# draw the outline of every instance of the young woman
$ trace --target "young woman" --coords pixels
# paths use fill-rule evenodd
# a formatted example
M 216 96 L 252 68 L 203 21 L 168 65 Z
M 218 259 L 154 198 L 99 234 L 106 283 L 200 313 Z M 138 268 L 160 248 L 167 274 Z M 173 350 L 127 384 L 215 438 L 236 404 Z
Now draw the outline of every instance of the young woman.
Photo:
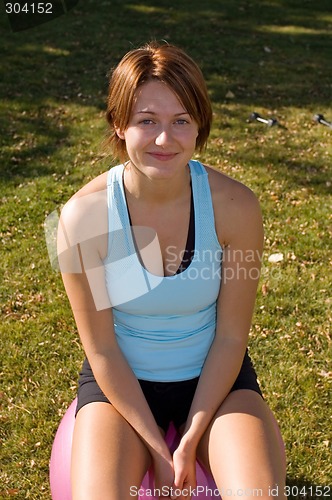
M 65 206 L 61 215 L 58 240 L 59 260 L 66 289 L 86 356 L 80 377 L 72 456 L 72 488 L 74 500 L 124 500 L 133 498 L 147 469 L 153 464 L 156 488 L 167 498 L 180 498 L 195 488 L 195 463 L 196 457 L 211 472 L 223 495 L 270 498 L 272 487 L 275 498 L 284 498 L 285 465 L 273 415 L 263 400 L 247 350 L 248 337 L 254 306 L 263 245 L 262 219 L 257 199 L 247 187 L 216 170 L 191 159 L 193 154 L 204 147 L 209 135 L 212 113 L 205 82 L 200 70 L 190 57 L 175 46 L 150 44 L 125 55 L 111 75 L 107 111 L 111 146 L 123 163 L 89 182 Z M 171 457 L 163 437 L 172 420 L 182 435 L 179 446 Z

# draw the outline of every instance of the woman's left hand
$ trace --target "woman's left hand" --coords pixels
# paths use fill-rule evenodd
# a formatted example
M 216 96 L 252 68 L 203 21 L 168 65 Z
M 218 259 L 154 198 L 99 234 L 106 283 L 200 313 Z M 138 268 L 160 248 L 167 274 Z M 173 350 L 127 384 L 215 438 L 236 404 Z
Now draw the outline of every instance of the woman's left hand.
M 194 489 L 196 488 L 196 450 L 184 450 L 181 446 L 181 441 L 179 447 L 175 451 L 173 455 L 174 481 L 174 491 L 176 499 L 183 500 L 190 500 Z

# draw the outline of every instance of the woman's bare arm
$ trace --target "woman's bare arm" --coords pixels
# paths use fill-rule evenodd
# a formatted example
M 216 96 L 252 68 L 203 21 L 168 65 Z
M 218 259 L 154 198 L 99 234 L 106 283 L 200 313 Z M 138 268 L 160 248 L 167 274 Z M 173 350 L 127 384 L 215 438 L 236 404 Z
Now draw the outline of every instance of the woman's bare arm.
M 71 305 L 82 344 L 98 384 L 117 411 L 128 421 L 146 444 L 153 458 L 164 459 L 171 465 L 170 454 L 135 376 L 119 348 L 114 331 L 112 308 L 109 300 L 104 277 L 103 259 L 106 255 L 108 235 L 107 224 L 106 196 L 104 191 L 92 192 L 85 190 L 81 196 L 75 196 L 64 208 L 61 215 L 58 233 L 58 249 L 59 263 L 65 288 Z
M 216 214 L 216 224 L 219 240 L 223 246 L 222 281 L 217 304 L 217 319 L 216 334 L 204 365 L 182 438 L 178 449 L 175 453 L 176 458 L 185 463 L 194 461 L 196 454 L 196 447 L 216 412 L 229 392 L 240 370 L 247 345 L 260 271 L 263 242 L 263 231 L 260 207 L 254 194 L 246 187 L 226 177 L 226 194 L 216 195 L 215 200 L 215 213 L 219 210 L 221 215 Z M 177 480 L 181 483 L 183 478 Z

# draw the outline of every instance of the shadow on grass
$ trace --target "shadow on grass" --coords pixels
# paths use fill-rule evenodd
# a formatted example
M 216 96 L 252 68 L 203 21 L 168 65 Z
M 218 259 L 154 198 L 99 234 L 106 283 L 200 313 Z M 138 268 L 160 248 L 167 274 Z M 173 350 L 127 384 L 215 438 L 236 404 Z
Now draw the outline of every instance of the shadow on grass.
M 72 131 L 76 124 L 61 120 L 61 109 L 65 114 L 70 106 L 91 107 L 97 113 L 104 109 L 107 90 L 107 73 L 126 51 L 151 39 L 163 39 L 181 46 L 193 56 L 201 66 L 207 80 L 214 103 L 227 103 L 226 95 L 229 90 L 235 95 L 234 104 L 275 109 L 279 107 L 307 107 L 321 113 L 330 102 L 331 90 L 331 54 L 332 47 L 330 1 L 308 2 L 277 0 L 273 2 L 220 0 L 171 2 L 162 0 L 157 3 L 151 0 L 127 2 L 117 0 L 98 2 L 85 0 L 66 15 L 44 25 L 22 32 L 12 33 L 5 16 L 1 22 L 5 36 L 0 43 L 2 56 L 0 65 L 3 77 L 0 89 L 3 101 L 0 118 L 2 155 L 0 176 L 3 180 L 19 182 L 23 178 L 31 178 L 50 174 L 62 167 L 52 165 L 52 156 L 61 149 L 70 148 Z
M 323 485 L 313 484 L 309 482 L 302 478 L 294 479 L 289 477 L 287 481 L 286 491 L 288 495 L 288 500 L 331 500 L 332 496 L 332 485 L 325 484 Z

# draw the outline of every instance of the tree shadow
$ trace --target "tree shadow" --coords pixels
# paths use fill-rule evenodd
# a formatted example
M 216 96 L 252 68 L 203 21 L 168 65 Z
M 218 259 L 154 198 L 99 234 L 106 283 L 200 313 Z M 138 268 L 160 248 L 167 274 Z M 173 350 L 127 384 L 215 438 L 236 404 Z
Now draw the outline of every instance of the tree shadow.
M 319 500 L 326 499 L 330 500 L 332 497 L 332 486 L 325 484 L 313 484 L 300 477 L 295 479 L 293 478 L 288 478 L 287 483 L 286 490 L 288 494 L 288 500 Z
M 314 110 L 321 112 L 330 105 L 331 85 L 330 81 L 332 40 L 330 32 L 331 22 L 329 1 L 309 2 L 278 0 L 274 2 L 219 0 L 173 2 L 162 0 L 157 3 L 151 0 L 127 2 L 117 0 L 98 2 L 87 0 L 81 2 L 66 15 L 48 23 L 26 31 L 13 33 L 4 16 L 1 23 L 6 35 L 0 43 L 2 55 L 1 66 L 3 77 L 0 88 L 3 99 L 0 118 L 2 155 L 0 177 L 4 180 L 15 180 L 52 174 L 52 155 L 60 149 L 71 148 L 73 123 L 61 119 L 61 108 L 65 114 L 67 105 L 92 108 L 98 113 L 104 110 L 107 90 L 107 73 L 126 51 L 151 39 L 163 39 L 181 46 L 193 56 L 201 66 L 208 83 L 214 105 L 227 104 L 226 93 L 231 90 L 235 96 L 233 103 L 253 108 L 262 107 L 272 110 L 288 107 L 300 107 L 308 109 L 308 120 Z

